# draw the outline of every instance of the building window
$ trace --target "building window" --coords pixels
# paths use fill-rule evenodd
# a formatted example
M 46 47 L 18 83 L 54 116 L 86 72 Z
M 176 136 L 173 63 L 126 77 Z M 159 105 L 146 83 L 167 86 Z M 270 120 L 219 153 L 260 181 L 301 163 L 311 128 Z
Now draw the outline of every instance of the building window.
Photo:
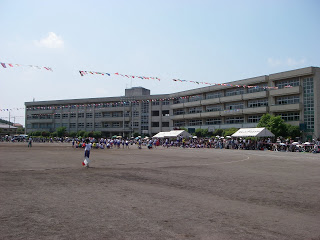
M 288 121 L 299 121 L 300 119 L 300 113 L 298 112 L 291 112 L 287 113 L 281 113 L 277 115 L 281 116 L 282 119 L 287 122 Z
M 104 122 L 103 125 L 104 128 L 106 128 L 110 127 L 110 123 L 108 122 Z
M 152 116 L 159 116 L 159 111 L 152 111 Z
M 197 95 L 191 96 L 189 98 L 189 102 L 199 101 L 203 99 L 203 98 L 202 94 Z
M 70 118 L 76 118 L 76 113 L 70 113 Z
M 177 97 L 179 98 L 175 98 L 173 101 L 173 104 L 185 103 L 188 102 L 188 98 L 186 97 Z
M 162 122 L 162 127 L 169 127 L 169 122 Z
M 95 114 L 95 118 L 101 118 L 102 117 L 102 113 L 100 112 L 96 113 Z
M 230 117 L 226 118 L 226 124 L 231 124 L 244 123 L 244 117 Z
M 76 128 L 76 123 L 70 123 L 69 126 L 71 128 Z
M 152 100 L 152 104 L 153 106 L 157 106 L 160 105 L 160 101 L 158 100 Z
M 112 117 L 123 117 L 123 113 L 121 112 L 113 112 L 112 115 Z
M 112 125 L 113 128 L 117 128 L 120 127 L 120 122 L 113 122 Z
M 221 124 L 221 122 L 222 122 L 220 118 L 211 118 L 206 120 L 206 125 L 212 125 Z
M 261 117 L 261 115 L 251 115 L 253 116 L 248 116 L 248 123 L 258 123 L 260 121 Z
M 303 79 L 303 86 L 304 114 L 304 123 L 306 126 L 306 131 L 313 132 L 314 130 L 314 86 L 313 79 L 314 78 L 311 77 Z
M 220 92 L 211 92 L 206 94 L 206 99 L 211 99 L 223 97 L 223 92 L 219 91 Z
M 195 107 L 193 108 L 189 108 L 189 114 L 196 113 L 201 113 L 202 111 L 202 107 Z
M 278 97 L 276 99 L 276 104 L 279 105 L 294 104 L 296 104 L 300 102 L 300 98 L 299 95 L 294 95 L 290 96 Z
M 222 105 L 208 105 L 210 106 L 206 106 L 206 112 L 207 112 L 222 111 L 223 109 Z
M 159 122 L 152 122 L 151 125 L 153 127 L 159 127 Z
M 237 88 L 233 89 L 230 89 L 226 90 L 226 96 L 232 96 L 244 94 L 244 89 L 242 88 Z
M 93 114 L 91 113 L 86 113 L 86 118 L 92 118 L 93 116 Z
M 141 113 L 145 113 L 148 114 L 149 112 L 149 102 L 143 102 L 141 106 Z
M 109 112 L 104 112 L 102 113 L 103 117 L 111 117 L 111 113 Z
M 141 126 L 141 130 L 148 130 L 148 126 Z
M 133 117 L 139 117 L 139 111 L 133 111 Z
M 267 89 L 268 86 L 267 83 L 258 85 L 252 86 L 248 86 L 247 91 L 247 93 L 252 93 L 264 91 L 267 91 L 268 87 Z
M 61 118 L 61 114 L 57 114 L 59 113 L 55 114 L 55 118 L 54 116 L 55 119 L 60 119 Z
M 226 104 L 226 110 L 230 110 L 243 109 L 244 107 L 244 103 L 242 102 L 238 102 L 236 103 L 232 103 Z
M 100 122 L 96 122 L 95 125 L 96 128 L 101 128 L 102 127 L 102 123 Z
M 133 127 L 139 127 L 139 122 L 133 122 Z
M 80 128 L 84 128 L 84 123 L 78 123 L 78 127 Z
M 162 110 L 162 116 L 170 116 L 169 111 L 170 110 Z
M 198 119 L 200 120 L 189 120 L 189 125 L 192 126 L 197 126 L 202 125 L 202 120 Z
M 93 123 L 91 122 L 87 123 L 86 124 L 87 129 L 88 128 L 92 128 L 93 127 Z
M 84 118 L 84 113 L 78 113 L 78 118 Z
M 268 99 L 260 99 L 256 100 L 252 100 L 248 101 L 248 108 L 253 108 L 257 107 L 268 106 Z
M 69 118 L 68 117 L 68 113 L 64 113 L 63 115 L 62 113 L 62 118 L 65 119 Z
M 186 121 L 174 121 L 173 123 L 174 127 L 181 127 L 186 125 L 185 122 Z
M 284 80 L 276 81 L 275 85 L 280 89 L 287 87 L 292 87 L 299 86 L 300 82 L 299 83 L 299 78 L 291 78 L 293 79 L 288 79 Z
M 185 114 L 185 113 L 184 109 L 177 109 L 173 111 L 173 114 L 176 115 L 181 115 Z
M 162 105 L 169 105 L 170 104 L 169 100 L 163 100 L 162 103 Z

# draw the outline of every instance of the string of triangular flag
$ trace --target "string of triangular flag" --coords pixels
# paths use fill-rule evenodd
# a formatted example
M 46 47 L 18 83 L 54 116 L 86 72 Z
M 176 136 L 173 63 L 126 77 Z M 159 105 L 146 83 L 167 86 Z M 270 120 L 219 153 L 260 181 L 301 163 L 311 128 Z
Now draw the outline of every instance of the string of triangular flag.
M 25 65 L 21 64 L 7 63 L 0 62 L 0 64 L 1 64 L 3 68 L 19 67 L 31 67 L 37 69 L 45 69 L 49 71 L 53 71 L 51 67 L 45 67 L 34 65 Z
M 238 85 L 222 83 L 212 83 L 204 82 L 194 81 L 186 80 L 176 79 L 172 79 L 173 81 L 178 82 L 187 82 L 199 84 L 204 84 L 213 86 L 216 85 L 232 87 L 236 87 L 241 88 L 239 87 L 246 88 L 255 88 L 272 89 L 278 89 L 278 87 L 261 86 L 245 85 Z M 284 86 L 287 88 L 293 86 L 287 85 L 289 86 Z
M 212 85 L 210 86 L 216 85 L 232 87 L 252 88 L 274 89 L 278 89 L 278 87 L 260 86 L 242 85 L 237 85 L 221 83 L 212 83 L 195 81 L 187 80 L 176 79 L 172 79 L 173 81 L 178 82 L 188 82 L 198 84 Z M 123 74 L 117 73 L 113 73 L 116 75 L 129 78 L 151 79 L 155 79 L 160 81 L 160 78 L 156 77 L 152 77 L 140 76 Z M 83 71 L 79 70 L 80 75 L 83 76 L 88 74 L 97 75 L 104 75 L 111 76 L 111 73 L 103 72 L 85 71 Z M 290 86 L 285 86 L 288 87 L 292 87 Z
M 132 78 L 149 79 L 156 80 L 160 81 L 160 78 L 156 77 L 143 76 L 131 75 L 123 74 L 116 72 L 118 73 L 112 73 L 112 74 L 123 77 Z M 101 72 L 89 71 L 85 71 L 79 70 L 80 75 L 82 76 L 90 74 L 95 75 L 104 75 L 111 76 L 111 73 Z

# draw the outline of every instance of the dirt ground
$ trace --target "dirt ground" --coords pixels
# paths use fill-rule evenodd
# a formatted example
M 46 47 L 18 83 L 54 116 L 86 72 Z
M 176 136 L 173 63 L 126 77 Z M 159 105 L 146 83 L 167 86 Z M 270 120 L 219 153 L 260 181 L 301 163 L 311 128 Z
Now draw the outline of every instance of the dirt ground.
M 160 148 L 149 150 L 145 148 L 140 150 L 133 146 L 129 149 L 93 149 L 90 156 L 91 164 L 89 169 L 82 167 L 84 149 L 72 149 L 71 144 L 43 143 L 34 143 L 32 148 L 27 148 L 27 143 L 0 143 L 0 239 L 117 239 L 121 240 L 128 239 L 215 239 L 219 240 L 256 239 L 320 240 L 320 154 L 237 150 Z

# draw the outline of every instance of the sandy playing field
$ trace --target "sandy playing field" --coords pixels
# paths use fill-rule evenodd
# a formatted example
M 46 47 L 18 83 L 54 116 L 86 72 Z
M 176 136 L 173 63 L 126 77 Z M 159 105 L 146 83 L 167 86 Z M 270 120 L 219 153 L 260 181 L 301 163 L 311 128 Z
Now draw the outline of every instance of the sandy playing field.
M 128 239 L 215 239 L 219 240 L 256 239 L 320 240 L 320 154 L 238 150 L 161 148 L 149 150 L 145 148 L 140 150 L 133 146 L 129 149 L 93 149 L 90 156 L 92 168 L 86 169 L 82 165 L 84 149 L 72 149 L 71 144 L 34 143 L 32 148 L 27 148 L 27 143 L 0 143 L 0 239 L 117 239 L 121 240 Z

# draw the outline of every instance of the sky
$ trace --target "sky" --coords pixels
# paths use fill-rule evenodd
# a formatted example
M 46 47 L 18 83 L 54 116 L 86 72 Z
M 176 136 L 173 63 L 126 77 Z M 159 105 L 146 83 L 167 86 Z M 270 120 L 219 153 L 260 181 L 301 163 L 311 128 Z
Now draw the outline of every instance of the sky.
M 89 1 L 77 0 L 64 1 L 58 0 L 32 0 L 24 1 L 0 0 L 0 62 L 6 64 L 7 68 L 0 67 L 0 118 L 6 120 L 10 120 L 24 125 L 24 102 L 72 99 L 123 96 L 126 88 L 141 86 L 151 90 L 151 94 L 167 94 L 207 86 L 190 82 L 176 82 L 171 79 L 180 79 L 212 83 L 223 83 L 311 66 L 320 67 L 320 33 L 319 29 L 320 17 L 320 1 L 316 0 L 189 0 L 93 0 Z M 111 73 L 111 76 L 93 75 L 81 76 L 78 70 Z M 137 76 L 157 77 L 161 80 L 129 78 L 120 76 L 113 73 Z M 9 63 L 21 65 L 12 67 L 8 66 Z M 51 67 L 51 72 L 42 67 Z M 39 69 L 28 65 L 39 66 Z

